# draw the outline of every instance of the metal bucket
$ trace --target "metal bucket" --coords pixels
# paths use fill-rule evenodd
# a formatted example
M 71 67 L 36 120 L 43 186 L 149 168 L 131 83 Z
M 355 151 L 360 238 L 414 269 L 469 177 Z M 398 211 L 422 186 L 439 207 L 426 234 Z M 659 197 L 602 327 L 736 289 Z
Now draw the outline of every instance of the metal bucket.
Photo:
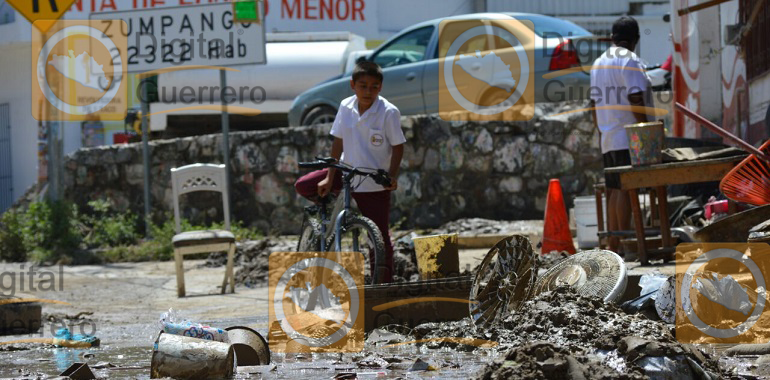
M 663 122 L 650 122 L 648 123 L 642 123 L 626 125 L 625 128 L 628 137 L 631 162 L 632 166 L 640 166 L 658 164 L 662 162 L 662 150 L 664 149 L 665 137 Z
M 421 275 L 422 279 L 429 279 L 459 276 L 459 259 L 458 234 L 443 234 L 418 237 L 413 238 L 416 254 L 418 269 Z
M 233 326 L 225 329 L 227 333 L 230 341 L 235 351 L 237 366 L 250 366 L 265 365 L 270 363 L 270 353 L 267 342 L 262 336 L 251 328 L 240 326 Z
M 170 334 L 161 332 L 156 341 L 151 360 L 151 378 L 158 378 L 169 377 L 177 379 L 211 379 L 232 378 L 234 373 L 234 351 L 232 346 L 226 343 Z

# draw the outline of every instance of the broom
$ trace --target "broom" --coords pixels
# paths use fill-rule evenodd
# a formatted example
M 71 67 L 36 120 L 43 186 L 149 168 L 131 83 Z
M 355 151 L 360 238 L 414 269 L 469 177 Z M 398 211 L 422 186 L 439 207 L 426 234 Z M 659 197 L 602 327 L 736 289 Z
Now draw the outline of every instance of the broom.
M 770 139 L 758 149 L 688 109 L 679 103 L 675 103 L 676 108 L 684 114 L 723 137 L 732 141 L 751 154 L 725 176 L 720 183 L 720 189 L 725 196 L 732 200 L 755 205 L 762 205 L 770 203 L 770 155 Z

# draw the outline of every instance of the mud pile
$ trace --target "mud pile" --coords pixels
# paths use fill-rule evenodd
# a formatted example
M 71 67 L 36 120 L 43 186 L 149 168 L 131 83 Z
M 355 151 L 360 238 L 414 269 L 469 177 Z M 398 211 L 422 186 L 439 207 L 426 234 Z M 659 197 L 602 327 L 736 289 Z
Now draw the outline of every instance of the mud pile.
M 500 325 L 487 329 L 476 329 L 469 319 L 456 322 L 439 324 L 431 323 L 418 326 L 412 331 L 416 339 L 433 339 L 451 337 L 467 337 L 498 342 L 497 351 L 506 352 L 505 357 L 486 369 L 483 378 L 506 378 L 505 373 L 513 370 L 506 362 L 525 354 L 540 350 L 546 353 L 547 358 L 525 366 L 520 366 L 521 375 L 526 377 L 526 371 L 534 370 L 545 371 L 557 362 L 558 371 L 569 371 L 575 364 L 570 362 L 577 357 L 580 365 L 607 366 L 611 364 L 615 375 L 611 378 L 634 378 L 636 371 L 641 370 L 646 357 L 656 358 L 661 357 L 673 358 L 686 364 L 689 359 L 704 370 L 719 373 L 716 360 L 701 352 L 679 344 L 664 323 L 647 319 L 640 315 L 629 315 L 612 304 L 606 304 L 600 299 L 580 296 L 571 288 L 563 287 L 539 295 L 523 304 L 519 311 L 505 318 Z M 428 348 L 439 348 L 444 347 L 471 350 L 475 347 L 444 341 L 432 341 L 427 344 Z M 592 370 L 601 378 L 601 368 L 592 368 L 583 373 L 593 379 Z M 551 345 L 532 347 L 534 342 L 545 342 Z M 582 357 L 597 357 L 591 361 Z
M 235 275 L 236 285 L 250 287 L 265 286 L 268 281 L 269 257 L 272 252 L 296 252 L 296 241 L 275 237 L 268 237 L 258 240 L 241 242 L 237 243 L 234 259 L 234 264 L 237 268 Z M 419 277 L 413 243 L 409 240 L 400 240 L 394 244 L 394 256 L 395 278 L 396 282 L 418 281 Z M 210 254 L 203 266 L 210 267 L 221 267 L 226 265 L 227 254 L 219 253 Z
M 647 379 L 639 369 L 634 369 L 626 373 L 621 373 L 606 364 L 595 358 L 583 355 L 576 355 L 568 349 L 548 342 L 536 342 L 518 347 L 509 351 L 506 355 L 487 366 L 479 376 L 480 379 L 597 379 Z
M 235 274 L 235 280 L 237 285 L 251 287 L 266 285 L 268 281 L 269 255 L 274 252 L 287 252 L 296 250 L 296 242 L 286 239 L 275 237 L 268 237 L 260 240 L 246 241 L 237 243 L 234 259 L 234 265 L 239 268 Z M 218 267 L 226 265 L 227 255 L 222 253 L 216 253 L 209 255 L 207 260 L 203 265 L 209 267 Z
M 459 219 L 445 224 L 430 232 L 433 234 L 446 234 L 450 233 L 467 234 L 504 234 L 508 235 L 515 234 L 526 234 L 533 231 L 542 231 L 543 227 L 543 221 L 534 220 L 530 221 L 502 221 L 477 218 L 469 218 L 465 219 Z
M 542 254 L 537 254 L 536 257 L 538 264 L 538 270 L 545 270 L 550 268 L 558 263 L 563 260 L 571 256 L 567 251 L 560 251 L 562 252 L 553 251 L 553 252 Z
M 397 283 L 418 281 L 420 279 L 414 244 L 412 240 L 417 234 L 413 233 L 397 239 L 393 244 L 394 256 L 394 272 L 395 270 L 393 281 Z

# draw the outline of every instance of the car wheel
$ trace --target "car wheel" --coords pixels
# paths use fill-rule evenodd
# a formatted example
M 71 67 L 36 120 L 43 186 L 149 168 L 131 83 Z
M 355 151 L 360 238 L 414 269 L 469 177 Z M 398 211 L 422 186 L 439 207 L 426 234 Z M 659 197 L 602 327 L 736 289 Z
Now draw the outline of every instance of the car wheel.
M 307 113 L 301 125 L 308 126 L 314 126 L 324 124 L 329 124 L 333 123 L 336 115 L 336 111 L 332 108 L 327 106 L 320 106 L 313 109 Z

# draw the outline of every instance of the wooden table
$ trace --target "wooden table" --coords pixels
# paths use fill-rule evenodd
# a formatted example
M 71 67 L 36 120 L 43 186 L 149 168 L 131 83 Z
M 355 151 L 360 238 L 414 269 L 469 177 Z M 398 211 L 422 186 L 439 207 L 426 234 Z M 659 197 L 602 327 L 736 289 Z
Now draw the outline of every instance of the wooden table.
M 747 156 L 742 156 L 690 161 L 684 161 L 645 166 L 624 166 L 605 169 L 605 173 L 610 174 L 614 173 L 619 175 L 622 190 L 627 192 L 630 199 L 635 229 L 639 259 L 643 265 L 648 264 L 649 259 L 661 258 L 668 259 L 673 251 L 668 210 L 667 195 L 667 185 L 673 185 L 705 182 L 720 181 L 732 168 Z M 662 241 L 662 248 L 658 250 L 648 251 L 645 245 L 645 232 L 638 195 L 638 188 L 654 188 L 658 201 L 658 213 L 660 221 L 660 230 Z

